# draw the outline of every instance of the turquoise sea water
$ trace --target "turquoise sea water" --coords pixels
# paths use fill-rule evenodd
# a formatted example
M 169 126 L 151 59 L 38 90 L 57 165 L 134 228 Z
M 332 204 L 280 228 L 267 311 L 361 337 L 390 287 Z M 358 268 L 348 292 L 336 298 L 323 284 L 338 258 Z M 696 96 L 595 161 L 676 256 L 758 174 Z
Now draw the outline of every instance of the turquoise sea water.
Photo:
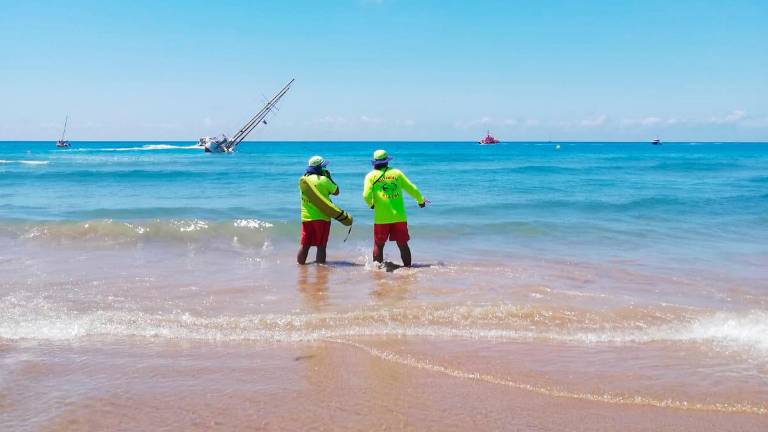
M 58 150 L 49 142 L 5 142 L 0 144 L 0 255 L 1 294 L 60 295 L 75 286 L 134 286 L 136 280 L 148 280 L 148 290 L 180 285 L 249 286 L 260 282 L 264 287 L 248 292 L 266 296 L 280 292 L 280 311 L 295 304 L 296 270 L 293 257 L 299 237 L 299 198 L 297 182 L 310 155 L 325 156 L 342 193 L 333 199 L 356 218 L 349 241 L 343 242 L 346 228 L 334 222 L 328 258 L 340 266 L 331 273 L 348 292 L 337 299 L 339 308 L 368 301 L 362 293 L 375 288 L 376 279 L 357 266 L 370 267 L 372 213 L 361 200 L 362 184 L 373 150 L 384 147 L 432 204 L 422 210 L 407 197 L 415 264 L 430 267 L 414 277 L 419 288 L 406 293 L 428 304 L 450 301 L 462 304 L 510 302 L 527 304 L 545 291 L 558 306 L 578 304 L 592 309 L 643 304 L 706 308 L 706 313 L 737 310 L 748 322 L 750 336 L 763 332 L 768 305 L 768 143 L 667 143 L 659 147 L 644 143 L 507 143 L 491 146 L 457 142 L 246 142 L 235 154 L 207 154 L 190 142 L 75 142 L 72 149 Z M 567 300 L 558 291 L 592 296 L 590 302 Z M 428 290 L 455 288 L 460 298 L 445 298 Z M 386 259 L 399 263 L 396 248 L 388 247 Z M 760 347 L 768 354 L 768 337 L 758 336 Z
M 295 183 L 309 157 L 319 153 L 331 161 L 330 168 L 343 193 L 335 201 L 357 218 L 352 238 L 361 241 L 368 239 L 372 215 L 361 199 L 362 179 L 368 170 L 371 151 L 385 147 L 395 158 L 393 165 L 403 169 L 434 205 L 422 210 L 409 202 L 410 221 L 414 240 L 440 246 L 441 251 L 429 251 L 433 260 L 445 256 L 502 257 L 512 254 L 606 258 L 642 258 L 651 261 L 706 260 L 715 265 L 747 265 L 744 255 L 768 254 L 768 143 L 667 143 L 661 147 L 642 143 L 559 143 L 515 143 L 481 147 L 473 143 L 269 142 L 244 144 L 235 155 L 206 155 L 191 143 L 165 142 L 75 142 L 72 149 L 58 150 L 49 142 L 4 142 L 0 144 L 0 236 L 22 236 L 37 227 L 52 223 L 112 220 L 132 222 L 195 221 L 214 224 L 237 220 L 262 221 L 275 225 L 264 234 L 276 241 L 294 241 L 297 235 L 298 201 Z M 141 234 L 146 241 L 161 232 L 156 229 Z
M 57 150 L 52 142 L 4 142 L 0 144 L 0 350 L 17 356 L 3 363 L 25 390 L 16 403 L 34 412 L 40 400 L 26 383 L 27 358 L 36 358 L 46 365 L 59 364 L 62 350 L 83 353 L 106 345 L 128 350 L 141 360 L 154 358 L 147 341 L 172 348 L 178 341 L 194 347 L 195 357 L 208 352 L 210 342 L 280 347 L 343 341 L 431 347 L 438 342 L 451 349 L 434 353 L 436 364 L 443 364 L 457 347 L 492 357 L 500 376 L 522 376 L 528 384 L 569 388 L 576 396 L 615 391 L 631 399 L 709 404 L 707 410 L 768 414 L 768 143 L 531 143 L 507 143 L 491 146 L 457 142 L 246 142 L 236 154 L 208 155 L 190 142 L 75 142 L 72 149 Z M 432 204 L 421 210 L 411 199 L 407 204 L 415 268 L 379 267 L 371 262 L 372 213 L 362 201 L 362 184 L 373 150 L 384 147 Z M 356 218 L 350 238 L 344 243 L 345 227 L 334 222 L 326 266 L 297 266 L 295 259 L 299 235 L 299 179 L 310 155 L 325 156 L 342 193 L 333 199 Z M 112 364 L 111 349 L 89 358 L 96 364 Z M 72 386 L 63 383 L 53 392 L 68 401 Z M 398 263 L 397 247 L 387 246 L 384 259 Z

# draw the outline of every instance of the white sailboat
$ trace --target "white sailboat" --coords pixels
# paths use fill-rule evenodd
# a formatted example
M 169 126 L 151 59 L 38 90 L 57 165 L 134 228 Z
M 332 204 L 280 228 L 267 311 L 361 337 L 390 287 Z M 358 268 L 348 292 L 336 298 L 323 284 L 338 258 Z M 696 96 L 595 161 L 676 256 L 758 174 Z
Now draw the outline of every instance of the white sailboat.
M 293 78 L 286 85 L 269 100 L 259 112 L 255 115 L 230 139 L 224 134 L 214 137 L 203 137 L 198 140 L 198 145 L 204 148 L 205 152 L 216 153 L 230 153 L 235 151 L 236 147 L 254 128 L 260 124 L 267 124 L 266 119 L 267 115 L 274 109 L 276 109 L 276 105 L 289 89 L 294 80 Z
M 65 140 L 65 137 L 68 120 L 68 114 L 65 119 L 65 122 L 63 131 L 61 137 L 56 143 L 56 147 L 59 148 L 67 148 L 71 147 L 69 141 Z

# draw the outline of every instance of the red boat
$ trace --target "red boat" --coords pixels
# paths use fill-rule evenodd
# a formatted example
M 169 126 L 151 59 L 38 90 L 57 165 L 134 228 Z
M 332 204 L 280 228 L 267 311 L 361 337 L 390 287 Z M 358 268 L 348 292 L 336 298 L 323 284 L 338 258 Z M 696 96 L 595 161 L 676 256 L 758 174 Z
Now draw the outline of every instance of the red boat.
M 490 131 L 487 131 L 487 135 L 479 141 L 479 144 L 486 145 L 492 144 L 496 144 L 500 142 L 499 140 L 492 136 L 491 137 Z

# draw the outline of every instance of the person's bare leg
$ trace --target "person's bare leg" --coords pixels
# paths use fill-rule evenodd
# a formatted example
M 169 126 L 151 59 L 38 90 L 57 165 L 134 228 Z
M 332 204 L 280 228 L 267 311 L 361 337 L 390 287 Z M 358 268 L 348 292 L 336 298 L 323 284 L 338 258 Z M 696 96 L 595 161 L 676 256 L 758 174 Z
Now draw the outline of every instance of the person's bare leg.
M 316 263 L 319 264 L 325 264 L 326 260 L 326 246 L 319 246 L 317 247 L 316 258 Z
M 302 245 L 299 250 L 297 254 L 297 263 L 301 265 L 305 265 L 306 261 L 310 248 L 310 246 L 306 246 Z
M 384 243 L 376 243 L 375 241 L 373 249 L 373 259 L 375 262 L 382 263 L 383 261 L 383 257 Z
M 412 263 L 411 258 L 411 252 L 409 246 L 407 242 L 397 242 L 397 245 L 400 251 L 401 258 L 404 266 L 406 267 L 410 267 Z

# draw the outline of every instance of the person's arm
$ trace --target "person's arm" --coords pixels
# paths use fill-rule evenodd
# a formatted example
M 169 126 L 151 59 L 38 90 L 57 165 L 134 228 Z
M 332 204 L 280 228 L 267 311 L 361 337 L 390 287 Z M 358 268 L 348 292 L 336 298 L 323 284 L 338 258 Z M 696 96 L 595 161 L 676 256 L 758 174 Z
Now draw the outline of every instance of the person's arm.
M 331 194 L 337 197 L 340 193 L 340 188 L 336 182 L 332 179 L 331 174 L 329 170 L 323 170 L 325 176 L 332 184 L 331 190 L 332 190 Z
M 414 198 L 421 207 L 424 207 L 425 202 L 424 198 L 419 190 L 407 177 L 404 173 L 400 172 L 397 179 L 398 183 L 402 189 Z
M 373 186 L 371 183 L 369 174 L 367 175 L 364 180 L 363 194 L 363 198 L 369 208 L 374 208 Z
M 327 195 L 339 195 L 338 187 L 332 180 L 325 176 L 320 176 L 318 184 L 318 190 Z

